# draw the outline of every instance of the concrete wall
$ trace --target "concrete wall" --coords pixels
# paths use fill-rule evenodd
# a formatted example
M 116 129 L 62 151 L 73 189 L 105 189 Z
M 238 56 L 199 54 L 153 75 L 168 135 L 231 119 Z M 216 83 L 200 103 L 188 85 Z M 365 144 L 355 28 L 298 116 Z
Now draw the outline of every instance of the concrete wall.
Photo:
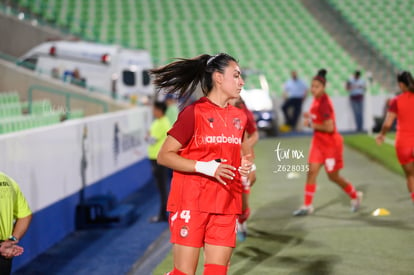
M 0 60 L 0 92 L 15 91 L 19 93 L 21 101 L 26 101 L 28 98 L 28 89 L 33 85 L 45 86 L 56 90 L 67 91 L 73 94 L 82 95 L 92 99 L 96 99 L 100 101 L 108 104 L 108 111 L 113 111 L 130 108 L 129 105 L 118 103 L 105 96 L 90 92 L 82 88 L 53 79 L 45 75 L 40 75 L 32 71 L 15 65 L 6 61 Z M 38 100 L 47 98 L 51 100 L 54 109 L 59 109 L 61 110 L 66 108 L 66 100 L 65 96 L 45 92 L 39 89 L 33 91 L 33 99 Z M 102 105 L 77 99 L 71 99 L 71 109 L 83 109 L 85 113 L 85 116 L 102 113 L 103 111 Z
M 94 116 L 78 120 L 67 121 L 59 124 L 0 135 L 0 150 L 1 154 L 0 163 L 1 171 L 13 178 L 19 185 L 34 215 L 28 231 L 20 243 L 25 249 L 23 255 L 14 259 L 12 268 L 16 269 L 27 263 L 75 230 L 76 206 L 81 203 L 83 197 L 87 199 L 94 196 L 111 194 L 121 201 L 132 193 L 146 185 L 152 177 L 151 165 L 147 158 L 147 145 L 145 137 L 150 125 L 152 116 L 150 107 L 138 107 L 133 109 Z M 36 274 L 35 270 L 23 274 Z M 44 274 L 53 274 L 48 271 Z M 73 251 L 77 253 L 82 251 Z
M 0 48 L 0 52 L 13 56 L 18 57 L 22 55 L 35 46 L 45 41 L 63 39 L 74 39 L 73 36 L 66 35 L 52 28 L 43 26 L 34 26 L 31 21 L 19 20 L 15 16 L 11 16 L 0 13 L 0 35 L 1 39 Z

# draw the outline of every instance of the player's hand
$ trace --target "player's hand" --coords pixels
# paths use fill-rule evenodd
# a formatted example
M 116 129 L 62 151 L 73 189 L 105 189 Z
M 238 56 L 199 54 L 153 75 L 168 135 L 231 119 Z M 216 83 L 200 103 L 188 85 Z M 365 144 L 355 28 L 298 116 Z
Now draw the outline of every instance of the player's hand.
M 303 114 L 303 118 L 308 119 L 310 118 L 310 116 L 309 112 L 304 112 Z
M 303 120 L 303 126 L 308 128 L 312 128 L 312 124 L 310 119 L 308 118 L 307 118 Z
M 215 177 L 221 184 L 226 185 L 228 184 L 223 180 L 226 179 L 233 180 L 235 176 L 235 172 L 236 168 L 230 165 L 223 163 L 227 160 L 221 160 L 221 162 L 217 169 L 214 177 Z
M 251 170 L 253 164 L 254 163 L 250 161 L 251 155 L 252 154 L 248 154 L 248 155 L 243 156 L 241 161 L 241 165 L 238 169 L 239 172 L 241 176 L 243 176 L 247 177 L 249 174 Z
M 378 145 L 382 145 L 384 143 L 385 139 L 385 135 L 381 134 L 378 134 L 376 137 L 376 142 Z
M 236 168 L 230 165 L 224 163 L 228 160 L 222 159 L 215 159 L 217 160 L 207 161 L 209 162 L 201 161 L 197 161 L 195 167 L 195 171 L 217 179 L 218 181 L 224 185 L 226 185 L 226 183 L 223 179 L 228 179 L 233 180 L 235 176 L 234 172 L 235 172 Z

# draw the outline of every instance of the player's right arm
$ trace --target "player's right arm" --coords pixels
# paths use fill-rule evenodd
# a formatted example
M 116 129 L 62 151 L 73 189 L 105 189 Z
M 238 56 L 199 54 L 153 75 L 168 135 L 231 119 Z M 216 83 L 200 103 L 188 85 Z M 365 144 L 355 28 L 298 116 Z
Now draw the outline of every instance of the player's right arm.
M 397 116 L 398 111 L 397 100 L 398 97 L 394 97 L 390 102 L 389 104 L 387 113 L 379 134 L 377 135 L 376 140 L 377 144 L 380 145 L 384 142 L 386 133 L 390 130 Z
M 196 161 L 182 157 L 177 153 L 182 147 L 181 143 L 176 140 L 172 135 L 168 135 L 164 143 L 159 152 L 157 160 L 159 164 L 181 172 L 195 172 L 195 167 Z
M 385 119 L 382 126 L 380 133 L 377 135 L 376 140 L 377 144 L 380 145 L 384 142 L 386 134 L 391 128 L 397 116 L 397 114 L 393 112 L 389 111 L 388 111 Z

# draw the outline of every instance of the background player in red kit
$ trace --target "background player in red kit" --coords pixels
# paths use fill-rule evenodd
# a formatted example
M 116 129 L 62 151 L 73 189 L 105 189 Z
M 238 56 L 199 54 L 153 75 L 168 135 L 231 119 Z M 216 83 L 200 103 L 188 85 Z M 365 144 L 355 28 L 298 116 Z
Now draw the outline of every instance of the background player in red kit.
M 173 247 L 174 269 L 169 274 L 182 274 L 193 275 L 196 271 L 201 247 L 204 248 L 204 274 L 218 275 L 226 274 L 231 255 L 236 242 L 236 220 L 242 209 L 242 194 L 241 176 L 248 176 L 252 163 L 241 156 L 242 142 L 245 134 L 246 118 L 245 112 L 227 103 L 234 98 L 238 98 L 244 84 L 238 64 L 233 57 L 223 53 L 214 56 L 203 55 L 190 59 L 180 59 L 163 67 L 152 70 L 155 85 L 168 93 L 178 94 L 180 98 L 189 98 L 200 84 L 204 97 L 186 107 L 179 115 L 158 155 L 158 163 L 174 169 L 167 209 L 170 213 L 171 240 Z
M 412 202 L 414 203 L 414 113 L 413 109 L 414 103 L 414 80 L 410 72 L 404 71 L 397 75 L 397 80 L 402 93 L 397 96 L 392 100 L 381 130 L 376 139 L 378 144 L 382 144 L 384 142 L 386 134 L 392 126 L 396 118 L 397 120 L 397 125 L 396 142 L 395 144 L 397 156 L 406 176 L 407 182 L 407 188 L 411 195 Z
M 250 215 L 249 197 L 250 193 L 250 189 L 256 181 L 256 167 L 254 163 L 248 177 L 242 177 L 243 192 L 242 195 L 242 214 L 239 216 L 237 226 L 237 237 L 239 241 L 244 241 L 247 236 L 247 221 Z M 255 145 L 259 139 L 259 135 L 253 113 L 248 109 L 241 97 L 232 102 L 233 105 L 245 112 L 247 118 L 247 122 L 246 127 L 247 138 L 243 144 L 246 148 L 243 149 L 252 157 L 250 159 L 253 163 L 255 157 L 254 150 Z
M 351 210 L 354 212 L 358 210 L 362 197 L 362 192 L 357 192 L 352 184 L 350 183 L 339 174 L 339 170 L 343 167 L 343 141 L 342 137 L 337 131 L 335 123 L 335 115 L 332 102 L 325 91 L 327 70 L 321 69 L 312 81 L 311 91 L 314 97 L 309 113 L 304 113 L 304 125 L 313 129 L 314 131 L 309 157 L 309 170 L 307 175 L 307 179 L 305 187 L 304 204 L 297 210 L 293 212 L 293 216 L 301 216 L 311 214 L 314 209 L 312 205 L 313 197 L 316 190 L 316 179 L 321 167 L 324 166 L 329 179 L 334 182 L 344 190 L 348 194 L 351 199 Z

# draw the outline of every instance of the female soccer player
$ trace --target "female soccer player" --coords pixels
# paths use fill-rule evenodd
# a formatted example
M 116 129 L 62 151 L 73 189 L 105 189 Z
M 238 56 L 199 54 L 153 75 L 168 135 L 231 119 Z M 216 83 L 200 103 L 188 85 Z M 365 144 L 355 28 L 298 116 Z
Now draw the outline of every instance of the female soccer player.
M 245 135 L 246 115 L 239 109 L 227 103 L 233 98 L 238 98 L 244 84 L 238 64 L 234 58 L 226 54 L 222 53 L 214 56 L 203 55 L 190 59 L 180 59 L 163 67 L 152 70 L 155 85 L 168 93 L 178 94 L 180 98 L 189 98 L 200 84 L 204 97 L 186 107 L 179 115 L 158 155 L 158 162 L 174 170 L 170 194 L 168 200 L 167 209 L 170 213 L 170 228 L 173 247 L 174 269 L 168 274 L 177 275 L 192 275 L 196 273 L 200 249 L 204 248 L 204 275 L 227 275 L 228 264 L 236 241 L 236 221 L 241 212 L 242 193 L 241 176 L 248 176 L 252 163 L 241 155 L 242 141 Z
M 316 190 L 316 179 L 321 167 L 324 165 L 327 174 L 330 180 L 334 182 L 346 192 L 351 199 L 351 210 L 354 212 L 358 210 L 362 197 L 362 192 L 357 192 L 351 183 L 350 183 L 339 174 L 340 169 L 343 168 L 343 141 L 342 137 L 337 131 L 335 123 L 335 115 L 332 103 L 329 97 L 326 93 L 325 88 L 327 82 L 326 78 L 327 70 L 321 69 L 313 79 L 311 85 L 311 91 L 314 97 L 309 113 L 304 113 L 304 126 L 314 129 L 314 133 L 309 156 L 309 170 L 307 176 L 307 181 L 305 186 L 304 203 L 299 209 L 293 212 L 293 216 L 304 216 L 312 213 L 314 209 L 312 205 L 314 194 Z
M 406 176 L 407 182 L 407 188 L 411 195 L 412 202 L 414 203 L 414 121 L 412 109 L 414 105 L 414 79 L 410 72 L 404 71 L 397 75 L 397 80 L 402 93 L 397 96 L 390 102 L 390 106 L 380 132 L 376 139 L 376 140 L 379 145 L 384 142 L 386 134 L 392 126 L 396 118 L 397 120 L 396 144 L 395 144 L 397 156 Z

